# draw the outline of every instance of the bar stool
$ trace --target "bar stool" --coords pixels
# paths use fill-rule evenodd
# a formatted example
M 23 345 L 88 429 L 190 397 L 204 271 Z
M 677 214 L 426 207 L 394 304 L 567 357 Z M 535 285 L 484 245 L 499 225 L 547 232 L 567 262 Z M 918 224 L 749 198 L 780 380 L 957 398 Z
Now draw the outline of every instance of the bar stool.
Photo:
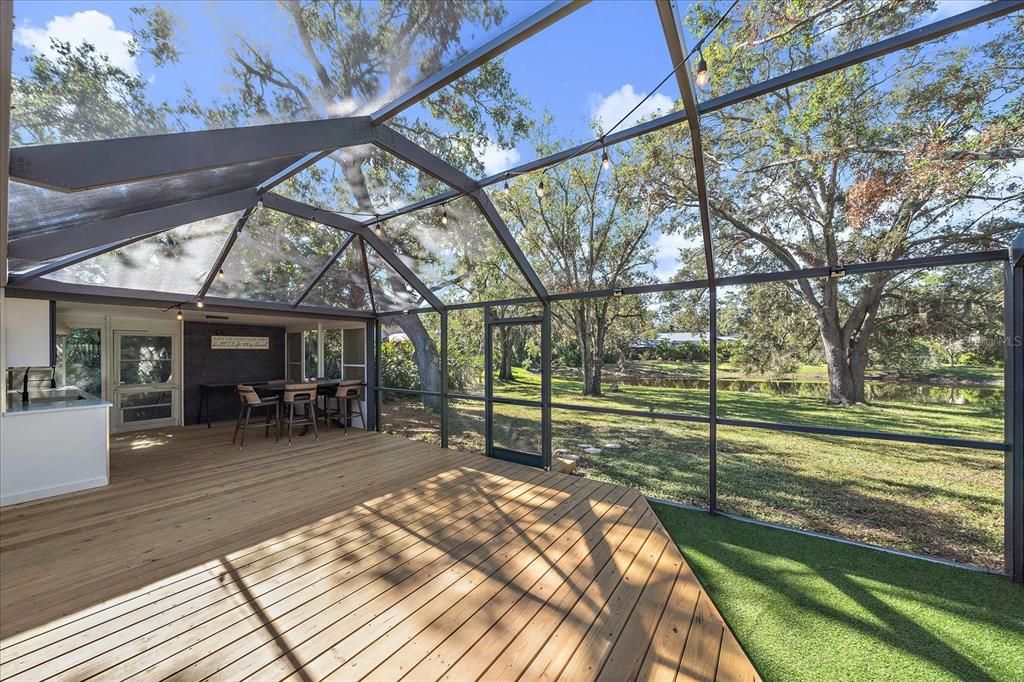
M 316 408 L 317 384 L 313 383 L 291 383 L 285 385 L 283 401 L 286 413 L 284 419 L 288 427 L 288 444 L 292 445 L 292 434 L 293 426 L 311 426 L 316 440 L 318 439 Z
M 279 440 L 280 434 L 280 404 L 276 397 L 261 398 L 251 385 L 238 385 L 236 389 L 241 403 L 241 408 L 232 440 L 233 444 L 241 431 L 240 449 L 244 447 L 245 432 L 250 426 L 249 421 L 254 409 L 265 409 L 265 421 L 263 425 L 265 429 L 265 438 L 269 438 L 269 429 L 272 424 L 275 428 L 275 441 Z M 259 426 L 258 423 L 251 426 Z
M 355 412 L 359 417 L 363 430 L 366 426 L 359 399 L 361 391 L 362 382 L 357 380 L 341 382 L 333 396 L 328 397 L 325 413 L 325 421 L 328 426 L 333 415 L 339 418 L 345 430 L 346 436 L 349 418 L 352 414 L 350 401 L 354 400 Z

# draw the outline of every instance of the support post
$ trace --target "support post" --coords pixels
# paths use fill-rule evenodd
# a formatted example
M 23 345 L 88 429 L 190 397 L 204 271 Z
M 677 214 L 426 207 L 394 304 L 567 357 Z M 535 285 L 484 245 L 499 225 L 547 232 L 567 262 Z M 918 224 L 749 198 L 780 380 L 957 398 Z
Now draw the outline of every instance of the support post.
M 448 359 L 448 311 L 443 309 L 440 313 L 440 326 L 441 344 L 440 353 L 441 395 L 441 447 L 448 448 L 449 430 L 448 388 L 449 382 Z
M 380 431 L 380 407 L 378 393 L 376 388 L 379 384 L 379 373 L 380 323 L 378 319 L 373 319 L 367 322 L 366 335 L 366 357 L 370 366 L 367 369 L 367 395 L 366 404 L 370 422 L 367 430 Z
M 709 287 L 709 441 L 709 487 L 708 498 L 709 512 L 718 513 L 717 486 L 717 344 L 717 289 L 713 285 Z
M 489 306 L 485 306 L 483 310 L 484 352 L 485 386 L 484 390 L 485 400 L 485 455 L 489 457 L 493 456 L 493 382 L 492 363 L 493 357 L 492 334 L 490 321 L 491 311 Z
M 552 341 L 551 310 L 551 302 L 546 300 L 543 304 L 543 319 L 541 328 L 542 378 L 542 449 L 543 467 L 547 470 L 552 469 L 552 444 L 551 411 L 552 395 L 551 376 L 552 368 L 551 363 Z
M 1005 438 L 1009 448 L 1005 453 L 1005 512 L 1004 516 L 1005 538 L 1005 570 L 1014 582 L 1024 582 L 1024 257 L 1017 256 L 1004 266 L 1005 289 L 1004 310 L 1005 334 L 1004 365 Z M 1024 246 L 1024 232 L 1017 240 Z

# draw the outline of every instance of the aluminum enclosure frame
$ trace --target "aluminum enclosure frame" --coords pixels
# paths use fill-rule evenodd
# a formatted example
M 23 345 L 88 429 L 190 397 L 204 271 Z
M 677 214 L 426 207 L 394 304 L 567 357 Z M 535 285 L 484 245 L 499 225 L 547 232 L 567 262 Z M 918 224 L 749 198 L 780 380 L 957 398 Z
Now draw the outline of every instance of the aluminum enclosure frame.
M 367 320 L 367 359 L 372 383 L 367 393 L 372 428 L 379 428 L 380 392 L 403 392 L 379 386 L 380 318 L 397 314 L 440 312 L 442 329 L 442 444 L 448 445 L 448 398 L 481 399 L 448 393 L 447 340 L 449 311 L 485 307 L 485 329 L 489 307 L 499 302 L 444 304 L 371 228 L 379 222 L 461 197 L 471 198 L 530 285 L 536 298 L 509 299 L 506 303 L 542 303 L 543 333 L 549 349 L 552 301 L 705 288 L 709 290 L 711 365 L 709 416 L 640 413 L 653 418 L 708 423 L 710 431 L 709 511 L 717 511 L 716 425 L 825 434 L 1005 451 L 1006 457 L 1006 567 L 1013 580 L 1024 581 L 1024 362 L 1022 354 L 1024 235 L 1020 235 L 1009 249 L 844 266 L 848 274 L 1006 260 L 1006 433 L 1004 443 L 718 418 L 717 411 L 717 287 L 828 276 L 828 267 L 716 278 L 700 126 L 700 116 L 1022 10 L 1024 2 L 994 2 L 701 103 L 694 97 L 677 0 L 656 0 L 668 48 L 674 63 L 684 109 L 476 181 L 382 123 L 509 48 L 577 10 L 584 2 L 554 2 L 367 116 L 11 149 L 9 169 L 16 180 L 61 191 L 74 191 L 300 154 L 304 157 L 253 189 L 170 205 L 137 214 L 10 242 L 10 257 L 54 261 L 6 280 L 8 296 L 106 302 L 120 305 L 163 304 L 188 308 L 202 299 L 210 311 L 255 312 Z M 484 188 L 509 178 L 550 167 L 582 153 L 599 149 L 686 122 L 692 146 L 708 279 L 567 294 L 549 294 L 488 197 Z M 349 234 L 341 248 L 326 262 L 293 305 L 208 297 L 207 292 L 259 199 L 270 209 L 323 224 Z M 223 214 L 227 204 L 244 210 L 196 296 L 64 284 L 38 279 L 50 273 L 191 221 L 182 216 Z M 359 221 L 275 194 L 273 188 L 340 148 L 372 143 L 450 186 L 450 190 L 372 219 Z M 298 306 L 357 236 L 364 256 L 367 242 L 432 307 L 410 311 L 378 312 L 369 279 L 372 312 Z M 545 353 L 542 370 L 546 464 L 550 466 L 550 408 L 629 414 L 633 412 L 552 403 L 550 353 Z M 487 429 L 492 428 L 490 404 L 504 400 L 488 400 Z M 99 165 L 94 162 L 101 155 L 111 162 Z

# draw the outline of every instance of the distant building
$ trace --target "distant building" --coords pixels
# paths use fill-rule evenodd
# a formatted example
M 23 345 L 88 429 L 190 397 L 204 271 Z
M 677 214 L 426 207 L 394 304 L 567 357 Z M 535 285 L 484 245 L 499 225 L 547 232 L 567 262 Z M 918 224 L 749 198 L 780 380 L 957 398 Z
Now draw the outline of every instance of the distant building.
M 656 334 L 653 339 L 637 339 L 629 346 L 633 349 L 655 348 L 664 343 L 666 343 L 671 346 L 700 345 L 708 341 L 709 334 L 701 332 L 697 333 L 685 332 L 665 332 Z M 728 336 L 718 335 L 718 341 L 728 341 L 735 340 L 739 337 L 733 336 Z

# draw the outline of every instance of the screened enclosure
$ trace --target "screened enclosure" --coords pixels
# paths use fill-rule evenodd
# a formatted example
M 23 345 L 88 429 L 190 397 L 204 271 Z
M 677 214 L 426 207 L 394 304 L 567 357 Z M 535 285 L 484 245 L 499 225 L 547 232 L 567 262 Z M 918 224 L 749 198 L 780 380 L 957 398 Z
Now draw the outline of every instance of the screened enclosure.
M 944 3 L 609 2 L 358 3 L 220 3 L 202 24 L 192 4 L 141 4 L 127 19 L 122 63 L 90 43 L 44 42 L 27 4 L 14 5 L 29 27 L 14 36 L 6 295 L 184 308 L 364 319 L 375 336 L 370 426 L 406 437 L 543 467 L 570 466 L 587 476 L 638 488 L 650 497 L 1002 572 L 1024 581 L 1024 362 L 1021 339 L 1024 179 L 1024 2 L 985 2 L 957 14 Z

